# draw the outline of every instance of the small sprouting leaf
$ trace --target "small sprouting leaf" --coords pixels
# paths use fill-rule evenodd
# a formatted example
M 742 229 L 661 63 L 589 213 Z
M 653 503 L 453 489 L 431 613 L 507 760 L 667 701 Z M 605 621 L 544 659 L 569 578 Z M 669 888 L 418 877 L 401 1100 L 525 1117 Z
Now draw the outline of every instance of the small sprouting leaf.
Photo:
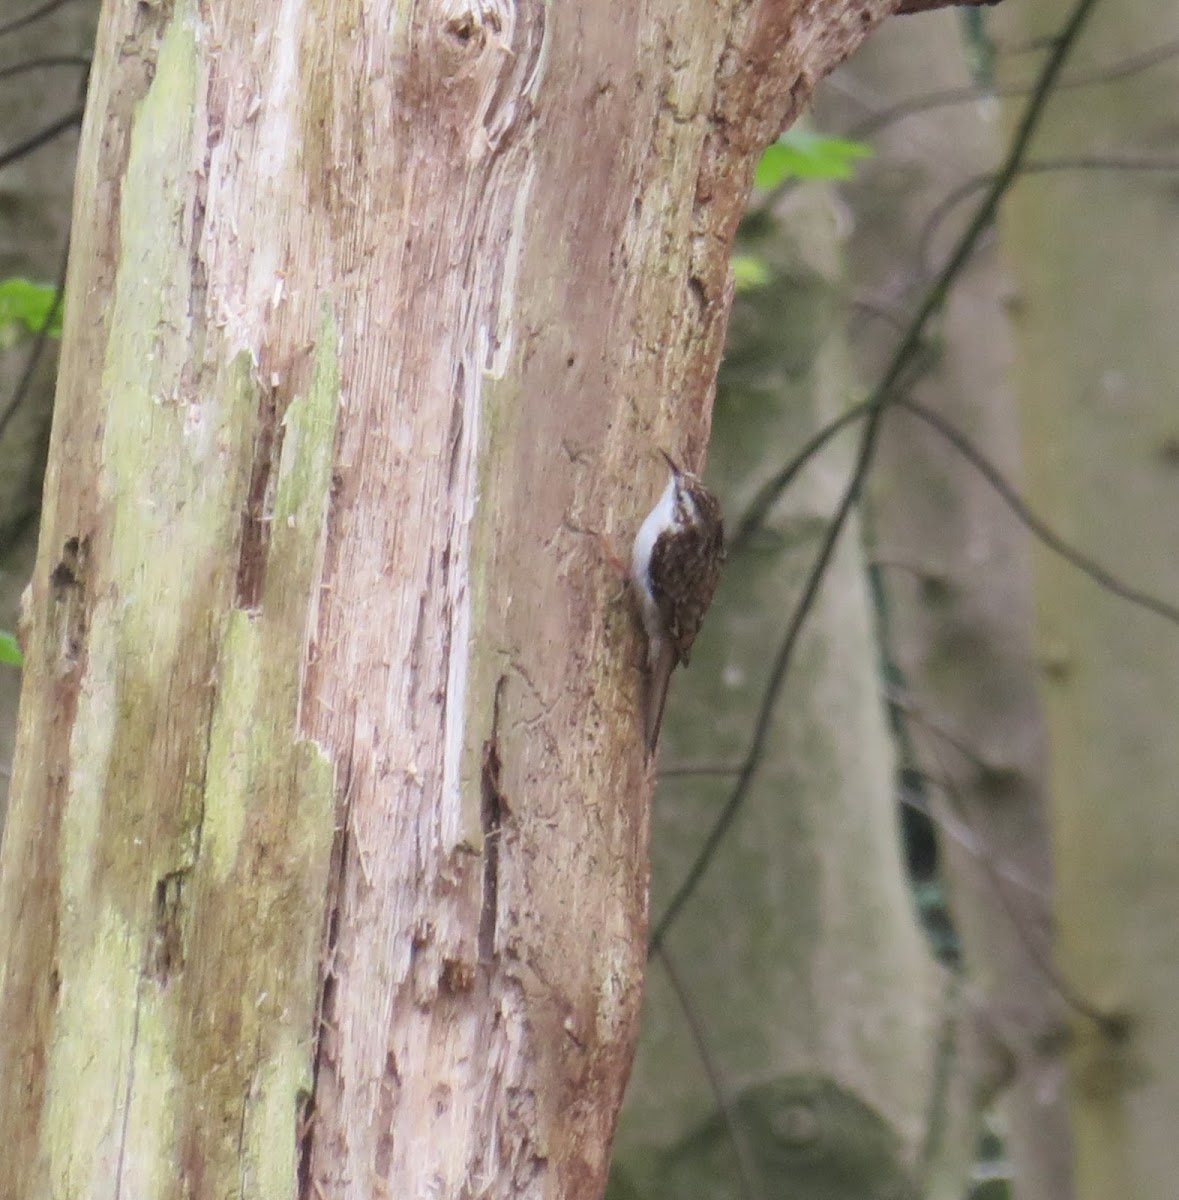
M 762 259 L 754 255 L 738 254 L 731 258 L 734 280 L 734 287 L 737 292 L 748 292 L 765 286 L 769 283 L 770 275 L 767 265 Z
M 54 312 L 57 290 L 54 285 L 36 283 L 27 279 L 13 276 L 0 280 L 0 342 L 10 344 L 16 340 L 17 326 L 23 326 L 30 332 L 37 333 L 49 322 L 47 331 L 50 336 L 60 337 L 62 328 L 60 304 Z
M 23 656 L 16 638 L 12 633 L 0 631 L 0 663 L 6 663 L 18 666 L 23 665 Z
M 846 179 L 852 176 L 856 160 L 872 156 L 872 149 L 867 144 L 843 138 L 826 136 L 803 129 L 791 128 L 765 150 L 755 172 L 755 186 L 766 189 L 775 187 L 788 177 L 835 179 Z

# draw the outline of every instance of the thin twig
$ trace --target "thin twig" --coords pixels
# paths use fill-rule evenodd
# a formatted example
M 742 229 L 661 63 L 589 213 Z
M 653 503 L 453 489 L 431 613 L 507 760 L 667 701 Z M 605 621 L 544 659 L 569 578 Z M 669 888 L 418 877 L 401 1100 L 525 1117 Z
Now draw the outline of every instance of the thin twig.
M 61 7 L 70 0 L 47 0 L 42 5 L 0 25 L 0 37 L 11 33 L 35 21 Z
M 1173 173 L 1179 171 L 1179 159 L 1126 155 L 1089 155 L 1030 161 L 1024 164 L 1020 173 L 1024 176 L 1070 170 L 1112 170 L 1132 172 L 1160 172 Z M 918 240 L 917 256 L 922 270 L 929 272 L 932 240 L 939 227 L 952 210 L 965 199 L 988 185 L 991 176 L 987 173 L 980 173 L 965 180 L 942 199 L 926 219 Z
M 998 4 L 1001 0 L 899 0 L 897 7 L 894 11 L 896 15 L 909 15 L 918 14 L 950 6 L 959 7 L 989 7 Z
M 790 460 L 761 487 L 738 522 L 734 533 L 728 540 L 729 553 L 735 556 L 744 550 L 750 539 L 763 523 L 779 497 L 790 485 L 805 466 L 821 451 L 834 435 L 853 422 L 867 416 L 877 402 L 877 397 L 873 396 L 851 407 L 818 430 Z M 930 364 L 922 360 L 918 347 L 914 349 L 907 369 L 915 374 L 928 368 Z M 886 405 L 891 403 L 891 394 L 879 402 Z M 894 380 L 894 389 L 899 389 L 899 382 Z
M 1110 1039 L 1119 1039 L 1125 1034 L 1125 1017 L 1105 1011 L 1082 995 L 1054 964 L 1051 945 L 1041 946 L 1025 924 L 1022 913 L 1018 911 L 989 855 L 983 855 L 977 859 L 993 891 L 1017 936 L 1033 963 L 1051 984 L 1063 1001 L 1075 1011 L 1090 1020 Z M 967 815 L 965 803 L 951 776 L 939 760 L 939 765 L 944 775 L 945 794 L 958 819 L 977 836 Z M 934 757 L 939 758 L 937 751 L 933 748 Z
M 4 167 L 53 140 L 62 133 L 80 124 L 84 115 L 82 109 L 78 108 L 35 133 L 20 143 L 0 152 L 0 168 Z
M 665 946 L 659 948 L 658 954 L 686 1021 L 699 1059 L 729 1136 L 737 1161 L 742 1191 L 748 1200 L 764 1200 L 765 1192 L 746 1137 L 737 1119 L 730 1099 L 720 1077 L 719 1069 L 708 1045 L 702 1022 Z
M 850 408 L 822 428 L 768 481 L 759 490 L 742 515 L 728 544 L 729 553 L 735 556 L 743 550 L 753 534 L 762 524 L 776 501 L 812 458 L 843 428 L 868 414 L 872 401 L 865 401 Z
M 887 703 L 897 708 L 907 716 L 917 721 L 951 747 L 975 769 L 981 777 L 987 777 L 994 774 L 994 768 L 966 741 L 965 737 L 949 728 L 946 724 L 920 712 L 917 708 L 914 700 L 899 688 L 888 686 L 882 688 L 882 694 Z
M 60 310 L 64 295 L 66 270 L 68 259 L 68 242 L 60 264 L 53 301 L 42 323 L 36 332 L 25 367 L 0 418 L 0 438 L 2 438 L 10 422 L 22 404 L 29 390 L 35 370 L 48 342 L 49 332 Z
M 67 66 L 79 67 L 88 71 L 91 65 L 91 59 L 80 56 L 46 56 L 30 59 L 0 67 L 0 79 L 10 78 L 18 75 L 36 70 Z
M 944 833 L 976 861 L 989 860 L 1000 875 L 1010 883 L 1044 903 L 1050 901 L 1051 893 L 1045 885 L 1024 875 L 1002 856 L 965 821 L 945 811 L 939 811 L 923 800 L 902 791 L 898 798 L 898 803 L 923 815 L 934 825 L 939 833 Z M 910 766 L 911 771 L 929 785 L 948 793 L 952 785 L 949 780 Z
M 1047 547 L 1102 587 L 1118 597 L 1154 613 L 1175 624 L 1179 624 L 1179 606 L 1126 584 L 1095 560 L 1065 541 L 1034 513 L 998 470 L 957 427 L 935 411 L 908 397 L 894 397 L 891 404 L 910 412 L 933 428 L 983 476 L 1026 528 Z
M 844 135 L 850 139 L 861 140 L 872 136 L 890 124 L 925 111 L 993 98 L 1012 98 L 1028 94 L 1033 89 L 1025 83 L 989 89 L 970 87 L 946 89 L 927 93 L 897 103 L 866 118 L 850 128 Z M 1179 54 L 1179 41 L 1172 41 L 1107 67 L 1093 69 L 1061 81 L 1057 86 L 1058 91 L 1087 87 L 1118 81 L 1169 60 Z
M 738 762 L 729 763 L 719 762 L 703 762 L 699 763 L 685 762 L 660 767 L 658 772 L 659 778 L 682 777 L 730 776 L 739 774 L 742 764 Z

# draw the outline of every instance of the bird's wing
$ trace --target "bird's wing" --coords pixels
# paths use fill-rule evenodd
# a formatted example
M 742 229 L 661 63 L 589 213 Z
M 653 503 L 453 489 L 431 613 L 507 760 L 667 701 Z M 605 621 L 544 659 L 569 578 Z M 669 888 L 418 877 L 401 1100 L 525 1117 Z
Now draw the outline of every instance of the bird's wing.
M 690 652 L 717 584 L 722 558 L 723 534 L 718 527 L 708 529 L 694 524 L 678 532 L 676 545 L 672 547 L 670 539 L 661 538 L 653 548 L 650 575 L 652 596 L 663 619 L 663 625 L 674 648 L 675 662 L 688 664 Z

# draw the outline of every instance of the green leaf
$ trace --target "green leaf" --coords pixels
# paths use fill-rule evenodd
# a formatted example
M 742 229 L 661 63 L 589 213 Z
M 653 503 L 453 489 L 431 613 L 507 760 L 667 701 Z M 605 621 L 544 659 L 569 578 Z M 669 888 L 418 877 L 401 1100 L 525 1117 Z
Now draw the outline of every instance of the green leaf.
M 61 305 L 54 313 L 54 304 L 57 288 L 53 285 L 36 283 L 20 277 L 8 277 L 0 281 L 0 342 L 11 344 L 17 340 L 18 327 L 22 326 L 30 332 L 37 333 L 49 322 L 47 331 L 51 336 L 60 337 L 62 328 Z
M 838 137 L 830 137 L 793 127 L 767 148 L 757 166 L 754 179 L 758 188 L 766 189 L 775 188 L 788 177 L 834 179 L 848 179 L 854 172 L 854 161 L 872 156 L 872 149 L 866 144 Z
M 749 292 L 765 286 L 770 282 L 770 274 L 766 263 L 755 255 L 739 254 L 732 257 L 731 262 L 734 278 L 734 285 L 737 292 Z
M 23 665 L 23 656 L 16 638 L 12 633 L 0 631 L 0 663 L 6 663 L 18 666 Z

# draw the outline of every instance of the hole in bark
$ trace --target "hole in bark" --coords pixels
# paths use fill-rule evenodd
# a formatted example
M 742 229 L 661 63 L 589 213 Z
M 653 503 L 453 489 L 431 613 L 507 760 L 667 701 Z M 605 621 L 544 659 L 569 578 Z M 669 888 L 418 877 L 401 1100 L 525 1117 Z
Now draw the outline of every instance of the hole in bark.
M 155 896 L 155 935 L 153 951 L 153 972 L 161 986 L 168 984 L 173 972 L 183 965 L 181 918 L 181 907 L 184 882 L 184 872 L 176 871 L 167 874 L 157 881 Z
M 84 654 L 89 615 L 85 593 L 90 541 L 89 537 L 70 536 L 63 544 L 62 557 L 50 573 L 49 579 L 56 608 L 55 621 L 58 650 L 58 668 L 64 675 L 76 671 Z
M 269 540 L 269 508 L 272 466 L 281 450 L 281 429 L 276 393 L 272 390 L 263 398 L 250 482 L 245 509 L 243 513 L 235 598 L 237 606 L 246 610 L 256 609 L 260 604 L 265 579 Z
M 699 276 L 691 275 L 688 280 L 688 289 L 690 295 L 702 314 L 706 311 L 708 306 L 708 300 L 706 290 L 703 282 Z
M 61 561 L 54 569 L 50 578 L 52 586 L 58 591 L 76 583 L 76 578 L 71 568 L 65 561 Z
M 460 959 L 448 958 L 444 960 L 440 980 L 440 989 L 445 992 L 456 994 L 470 991 L 475 981 L 475 971 L 473 965 Z
M 63 544 L 62 557 L 51 573 L 50 580 L 52 587 L 57 591 L 76 586 L 81 587 L 89 549 L 89 537 L 81 538 L 72 535 Z
M 489 961 L 494 957 L 497 919 L 498 898 L 499 843 L 506 806 L 501 789 L 501 764 L 498 751 L 498 732 L 500 701 L 505 680 L 501 676 L 496 687 L 491 733 L 483 748 L 481 823 L 483 834 L 483 893 L 478 936 L 479 957 L 483 961 Z
M 477 48 L 481 47 L 485 39 L 484 31 L 470 11 L 454 16 L 447 20 L 445 27 L 446 32 L 452 40 L 465 48 L 475 43 Z
M 400 1087 L 400 1079 L 393 1051 L 387 1051 L 384 1070 L 380 1083 L 379 1109 L 377 1115 L 378 1139 L 374 1157 L 374 1170 L 379 1179 L 387 1181 L 392 1171 L 395 1144 L 392 1133 Z

